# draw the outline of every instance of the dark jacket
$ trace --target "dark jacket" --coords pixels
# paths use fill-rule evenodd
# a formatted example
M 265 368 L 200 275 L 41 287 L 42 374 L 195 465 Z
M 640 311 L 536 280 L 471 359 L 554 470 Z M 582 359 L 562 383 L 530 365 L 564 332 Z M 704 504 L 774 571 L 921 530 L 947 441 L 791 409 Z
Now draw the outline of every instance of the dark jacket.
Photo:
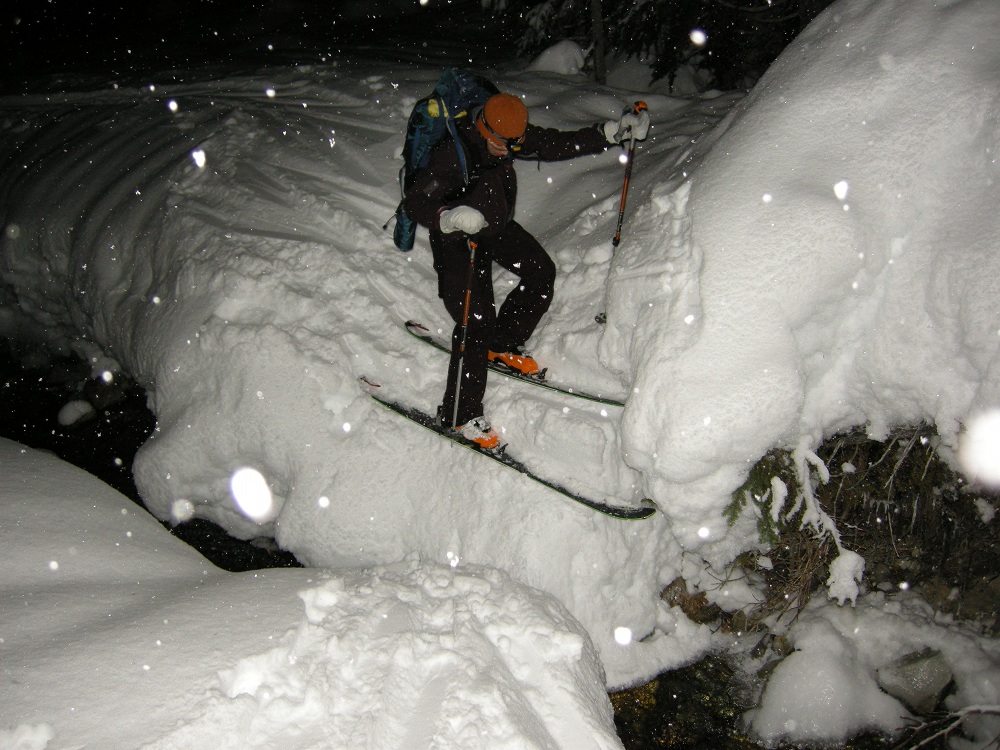
M 480 211 L 489 225 L 482 234 L 488 237 L 497 234 L 513 218 L 516 201 L 517 183 L 513 161 L 489 155 L 485 141 L 470 120 L 458 124 L 460 142 L 467 157 L 471 179 L 466 186 L 454 142 L 450 140 L 441 143 L 433 151 L 427 166 L 417 175 L 404 200 L 404 208 L 408 215 L 431 231 L 432 238 L 439 233 L 439 217 L 441 212 L 459 205 L 467 205 Z M 609 147 L 601 125 L 593 125 L 574 131 L 543 128 L 528 124 L 522 149 L 515 155 L 517 159 L 548 161 L 564 160 L 583 155 L 599 153 Z

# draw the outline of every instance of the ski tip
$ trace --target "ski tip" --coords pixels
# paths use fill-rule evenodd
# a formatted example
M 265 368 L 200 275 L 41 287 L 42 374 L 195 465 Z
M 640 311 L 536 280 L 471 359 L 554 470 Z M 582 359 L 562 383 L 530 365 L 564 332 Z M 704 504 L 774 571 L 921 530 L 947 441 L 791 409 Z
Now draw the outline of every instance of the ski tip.
M 642 499 L 637 506 L 624 507 L 619 509 L 617 514 L 620 518 L 632 519 L 642 519 L 650 517 L 657 512 L 657 507 L 650 499 Z
M 365 387 L 371 390 L 373 390 L 381 388 L 381 385 L 366 376 L 363 375 L 358 377 L 359 382 Z

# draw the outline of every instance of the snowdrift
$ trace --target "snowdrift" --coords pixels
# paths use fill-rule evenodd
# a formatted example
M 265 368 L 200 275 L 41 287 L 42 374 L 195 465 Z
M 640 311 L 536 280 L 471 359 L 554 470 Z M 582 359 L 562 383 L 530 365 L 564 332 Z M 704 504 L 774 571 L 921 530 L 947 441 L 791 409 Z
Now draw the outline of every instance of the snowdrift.
M 613 266 L 609 294 L 609 334 L 601 342 L 605 362 L 629 363 L 621 373 L 634 386 L 623 424 L 623 447 L 656 498 L 668 498 L 673 531 L 685 547 L 728 558 L 727 530 L 720 513 L 753 464 L 772 446 L 796 450 L 801 473 L 809 474 L 808 455 L 826 436 L 861 425 L 877 440 L 894 427 L 928 422 L 937 426 L 946 456 L 958 449 L 963 427 L 1000 406 L 1000 362 L 998 144 L 1000 9 L 987 2 L 949 3 L 840 2 L 833 5 L 791 45 L 712 136 L 718 138 L 681 188 L 657 187 L 639 213 L 628 251 Z
M 234 574 L 218 570 L 127 499 L 88 474 L 46 454 L 0 438 L 0 559 L 5 573 L 0 589 L 0 747 L 39 750 L 49 747 L 238 748 L 425 747 L 480 748 L 510 747 L 619 748 L 597 655 L 585 633 L 556 600 L 517 583 L 498 570 L 424 563 L 412 558 L 390 566 L 338 575 L 307 569 L 283 569 Z

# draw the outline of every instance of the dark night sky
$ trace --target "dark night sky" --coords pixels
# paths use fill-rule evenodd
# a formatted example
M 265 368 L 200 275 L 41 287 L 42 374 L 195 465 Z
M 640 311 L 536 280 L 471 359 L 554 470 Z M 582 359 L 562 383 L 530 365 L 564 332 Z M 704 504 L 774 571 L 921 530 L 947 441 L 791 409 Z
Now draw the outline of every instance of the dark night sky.
M 233 60 L 263 53 L 269 42 L 284 47 L 297 42 L 313 47 L 324 30 L 333 38 L 333 14 L 328 10 L 325 18 L 313 11 L 305 11 L 293 3 L 178 0 L 167 2 L 81 2 L 77 0 L 17 0 L 0 11 L 3 49 L 8 70 L 18 77 L 58 72 L 94 72 L 108 70 L 119 75 L 159 66 L 183 66 L 219 60 Z
M 431 21 L 446 13 L 449 20 L 461 15 L 467 19 L 479 12 L 478 0 L 434 0 L 422 8 L 417 0 L 352 0 L 345 2 L 294 0 L 81 0 L 8 0 L 0 12 L 0 73 L 5 91 L 15 91 L 26 81 L 64 73 L 102 75 L 122 78 L 152 70 L 195 68 L 205 64 L 259 65 L 268 63 L 313 62 L 347 44 L 379 43 L 402 32 L 412 42 L 419 43 L 419 27 L 425 27 L 424 35 L 439 35 L 448 24 L 435 26 Z

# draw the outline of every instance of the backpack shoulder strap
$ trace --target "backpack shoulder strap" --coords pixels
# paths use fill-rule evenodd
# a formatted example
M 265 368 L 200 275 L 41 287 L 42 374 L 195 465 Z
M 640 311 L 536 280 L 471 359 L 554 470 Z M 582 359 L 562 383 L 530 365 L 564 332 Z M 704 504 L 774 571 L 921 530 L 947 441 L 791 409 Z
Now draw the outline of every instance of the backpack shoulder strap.
M 455 147 L 459 165 L 462 171 L 463 180 L 467 186 L 470 182 L 469 150 L 464 140 L 459 134 L 458 129 L 453 118 L 448 117 L 445 121 Z

